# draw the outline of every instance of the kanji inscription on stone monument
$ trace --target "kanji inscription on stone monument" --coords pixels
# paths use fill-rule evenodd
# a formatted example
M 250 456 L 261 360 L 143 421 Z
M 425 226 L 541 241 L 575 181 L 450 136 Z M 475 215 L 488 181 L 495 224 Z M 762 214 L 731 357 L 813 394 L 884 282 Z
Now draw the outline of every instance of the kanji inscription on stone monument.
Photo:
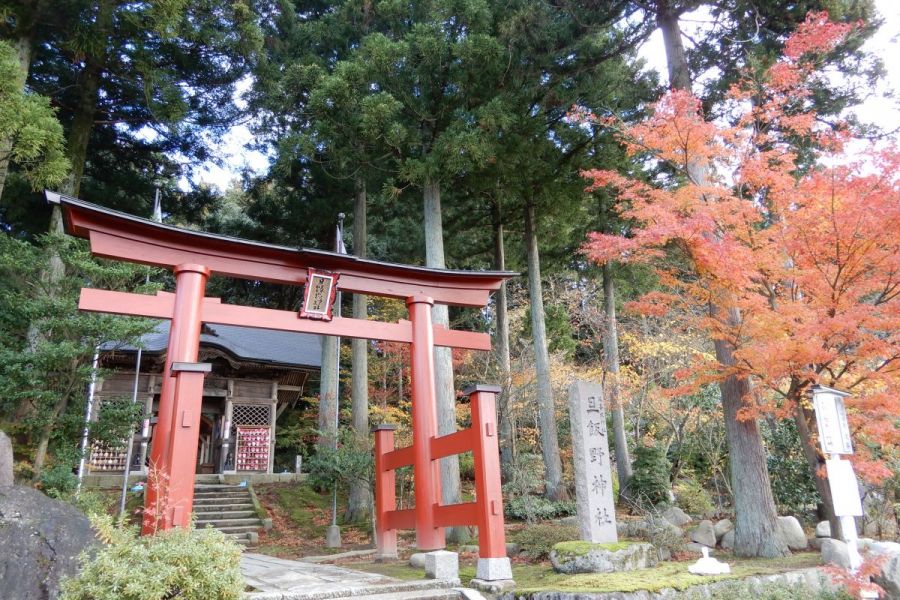
M 574 455 L 578 521 L 582 540 L 598 543 L 617 542 L 614 500 L 606 424 L 606 414 L 601 385 L 576 380 L 569 389 L 569 409 Z

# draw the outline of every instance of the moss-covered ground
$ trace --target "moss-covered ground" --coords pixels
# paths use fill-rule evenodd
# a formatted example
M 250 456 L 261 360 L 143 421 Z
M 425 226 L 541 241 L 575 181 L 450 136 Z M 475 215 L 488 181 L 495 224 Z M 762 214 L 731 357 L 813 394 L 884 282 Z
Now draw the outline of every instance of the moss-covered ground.
M 732 573 L 728 575 L 712 576 L 697 576 L 689 573 L 687 569 L 691 562 L 662 562 L 655 568 L 620 573 L 568 575 L 557 573 L 547 564 L 513 564 L 513 575 L 517 584 L 516 591 L 524 593 L 547 591 L 574 592 L 631 592 L 641 590 L 655 592 L 667 588 L 683 590 L 694 585 L 757 575 L 769 575 L 821 565 L 819 553 L 799 553 L 787 558 L 775 559 L 739 559 L 731 557 L 719 557 L 731 565 Z M 350 567 L 403 579 L 418 579 L 423 577 L 422 570 L 410 567 L 407 563 L 353 563 Z M 475 566 L 470 564 L 460 566 L 460 580 L 466 582 L 475 576 Z
M 325 548 L 325 529 L 331 522 L 331 493 L 318 491 L 305 483 L 255 485 L 254 489 L 260 502 L 274 523 L 271 531 L 261 533 L 259 543 L 254 552 L 285 558 L 297 558 L 305 556 L 331 554 L 361 547 L 369 542 L 368 530 L 365 524 L 358 525 L 341 523 L 343 547 L 338 549 Z M 338 501 L 339 509 L 347 503 L 339 496 Z

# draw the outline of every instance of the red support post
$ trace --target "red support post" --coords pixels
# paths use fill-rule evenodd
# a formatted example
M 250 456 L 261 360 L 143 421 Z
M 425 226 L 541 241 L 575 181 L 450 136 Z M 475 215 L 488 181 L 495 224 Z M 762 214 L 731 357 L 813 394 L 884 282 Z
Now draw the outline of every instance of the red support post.
M 394 450 L 394 432 L 397 426 L 388 424 L 381 424 L 373 428 L 374 437 L 375 469 L 375 498 L 376 560 L 397 559 L 397 530 L 388 524 L 388 512 L 396 510 L 396 475 L 394 469 L 386 464 L 385 455 Z
M 501 480 L 495 402 L 495 394 L 500 392 L 499 386 L 477 385 L 466 390 L 470 397 L 472 426 L 475 430 L 473 454 L 475 471 L 475 482 L 478 511 L 479 545 L 479 558 L 497 558 L 506 556 Z
M 176 375 L 172 370 L 173 363 L 195 363 L 198 357 L 202 315 L 202 304 L 210 271 L 202 265 L 183 264 L 175 267 L 176 285 L 174 310 L 172 315 L 168 348 L 160 398 L 158 417 L 150 459 L 151 472 L 146 492 L 142 534 L 152 534 L 158 529 L 169 529 L 174 526 L 189 523 L 192 502 L 197 442 L 199 427 L 182 427 L 186 410 L 199 421 L 200 403 L 202 399 L 202 374 L 198 391 L 196 387 L 196 377 L 188 377 L 181 386 Z M 187 455 L 175 455 L 170 447 L 174 439 L 193 437 L 195 442 Z M 189 496 L 185 497 L 185 485 L 189 490 Z M 172 495 L 173 485 L 178 495 Z
M 432 441 L 437 435 L 437 425 L 434 360 L 433 354 L 434 334 L 432 323 L 433 298 L 421 295 L 406 298 L 412 324 L 411 366 L 412 416 L 416 521 L 416 545 L 419 552 L 445 548 L 444 530 L 435 524 L 435 507 L 441 503 L 440 463 L 432 458 Z

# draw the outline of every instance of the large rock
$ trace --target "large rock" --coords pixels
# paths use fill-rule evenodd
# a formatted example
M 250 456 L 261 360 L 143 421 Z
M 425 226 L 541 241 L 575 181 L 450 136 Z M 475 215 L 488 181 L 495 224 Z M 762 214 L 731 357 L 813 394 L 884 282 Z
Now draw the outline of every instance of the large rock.
M 664 511 L 661 516 L 676 526 L 680 527 L 692 521 L 692 518 L 681 509 L 675 506 L 671 506 Z
M 717 542 L 721 541 L 725 534 L 734 529 L 733 523 L 728 519 L 723 519 L 715 523 L 714 528 L 715 533 Z
M 729 550 L 733 550 L 734 546 L 735 534 L 734 528 L 723 535 L 720 544 L 723 549 Z
M 777 519 L 777 534 L 791 550 L 801 550 L 807 548 L 808 542 L 805 532 L 797 519 L 792 516 L 784 516 Z
M 840 540 L 829 538 L 823 541 L 821 551 L 823 562 L 833 565 L 848 569 L 850 568 L 850 562 L 848 549 L 846 543 Z
M 569 574 L 580 573 L 601 573 L 627 571 L 650 568 L 658 564 L 658 556 L 655 548 L 650 543 L 634 542 L 623 542 L 604 544 L 595 544 L 579 541 L 577 542 L 562 542 L 555 545 L 550 555 L 551 563 L 556 571 Z
M 60 578 L 76 575 L 80 565 L 79 554 L 97 543 L 88 519 L 71 504 L 52 499 L 34 489 L 18 486 L 0 487 L 0 549 L 0 595 L 5 600 L 41 600 L 58 598 Z
M 815 534 L 817 538 L 827 538 L 831 537 L 831 527 L 829 521 L 825 520 L 826 521 L 820 521 L 816 526 L 815 530 Z
M 716 546 L 717 538 L 714 527 L 711 521 L 707 520 L 703 520 L 698 525 L 689 532 L 690 539 L 694 542 L 711 548 Z
M 874 554 L 884 557 L 880 573 L 873 578 L 875 582 L 883 588 L 887 594 L 889 599 L 900 599 L 900 544 L 889 542 L 875 542 L 870 547 L 870 551 Z
M 9 486 L 13 486 L 13 454 L 11 441 L 4 432 L 0 431 L 0 487 Z
M 423 569 L 425 568 L 425 553 L 413 553 L 409 558 L 409 565 L 416 568 Z

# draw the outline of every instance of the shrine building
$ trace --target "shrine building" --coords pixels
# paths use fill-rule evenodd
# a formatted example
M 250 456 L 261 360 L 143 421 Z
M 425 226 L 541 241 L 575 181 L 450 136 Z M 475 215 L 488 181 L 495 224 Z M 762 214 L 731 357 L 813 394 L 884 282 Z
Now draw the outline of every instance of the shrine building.
M 275 472 L 275 437 L 278 418 L 288 409 L 297 406 L 303 397 L 317 393 L 321 356 L 321 336 L 304 333 L 262 329 L 220 324 L 204 324 L 200 334 L 199 360 L 211 364 L 211 371 L 204 381 L 196 466 L 196 474 L 232 474 L 250 478 Z M 139 341 L 142 347 L 137 386 L 137 402 L 142 406 L 144 417 L 135 432 L 129 472 L 139 476 L 146 475 L 150 449 L 154 440 L 170 327 L 170 321 L 162 321 Z M 100 362 L 106 376 L 97 382 L 92 413 L 96 416 L 110 402 L 131 402 L 134 394 L 137 347 L 121 343 L 109 342 L 101 346 Z M 89 475 L 97 485 L 120 483 L 126 459 L 126 447 L 110 448 L 95 442 L 91 446 L 88 468 Z M 288 464 L 280 465 L 277 471 L 294 470 L 293 456 Z M 106 478 L 101 476 L 115 474 L 120 477 Z

